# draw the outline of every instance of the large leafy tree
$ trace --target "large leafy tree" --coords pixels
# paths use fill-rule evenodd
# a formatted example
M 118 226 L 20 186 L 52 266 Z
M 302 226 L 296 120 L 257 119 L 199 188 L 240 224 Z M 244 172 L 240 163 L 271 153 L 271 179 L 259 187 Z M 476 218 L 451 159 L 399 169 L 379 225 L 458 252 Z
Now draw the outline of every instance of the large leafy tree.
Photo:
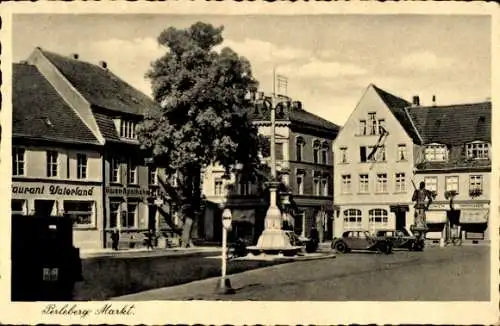
M 193 221 L 199 216 L 201 203 L 200 174 L 204 168 L 215 163 L 222 165 L 230 174 L 236 167 L 243 177 L 258 179 L 260 166 L 259 152 L 263 142 L 249 116 L 251 104 L 247 94 L 257 89 L 258 82 L 254 79 L 249 61 L 239 55 L 228 47 L 221 48 L 223 27 L 216 27 L 202 22 L 198 22 L 186 29 L 168 28 L 162 32 L 157 39 L 160 45 L 166 48 L 166 53 L 151 64 L 151 68 L 146 75 L 151 81 L 155 101 L 161 105 L 146 113 L 144 122 L 138 127 L 138 138 L 143 149 L 149 152 L 157 163 L 167 168 L 167 175 L 171 175 L 178 170 L 182 176 L 178 182 L 181 194 L 172 194 L 171 198 L 177 198 L 183 220 L 182 241 L 183 247 L 189 244 Z

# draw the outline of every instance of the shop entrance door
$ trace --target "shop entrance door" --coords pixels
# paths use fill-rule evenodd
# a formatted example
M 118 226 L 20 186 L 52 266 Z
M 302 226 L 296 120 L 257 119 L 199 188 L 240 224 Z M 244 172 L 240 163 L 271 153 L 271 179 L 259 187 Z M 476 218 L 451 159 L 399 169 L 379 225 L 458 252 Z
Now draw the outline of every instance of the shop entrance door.
M 400 209 L 395 212 L 395 226 L 396 230 L 401 230 L 405 228 L 406 226 L 406 211 Z
M 149 230 L 153 230 L 157 231 L 159 230 L 156 230 L 156 217 L 158 210 L 157 206 L 153 204 L 149 204 L 148 207 L 148 228 Z
M 55 201 L 53 200 L 35 200 L 34 211 L 35 209 L 35 215 L 40 216 L 50 216 L 52 215 L 52 211 L 54 207 Z

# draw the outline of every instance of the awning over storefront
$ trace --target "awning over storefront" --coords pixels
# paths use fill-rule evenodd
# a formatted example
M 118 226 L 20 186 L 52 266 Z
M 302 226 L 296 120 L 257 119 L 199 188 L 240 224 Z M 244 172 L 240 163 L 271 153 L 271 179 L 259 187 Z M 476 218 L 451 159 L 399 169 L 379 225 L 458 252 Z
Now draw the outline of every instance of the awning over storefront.
M 460 217 L 460 224 L 485 224 L 489 221 L 488 220 L 489 211 L 484 209 L 468 209 L 470 210 L 463 209 L 465 210 L 461 210 Z
M 431 224 L 446 223 L 447 219 L 447 212 L 445 211 L 427 211 L 426 214 L 426 222 L 427 224 Z

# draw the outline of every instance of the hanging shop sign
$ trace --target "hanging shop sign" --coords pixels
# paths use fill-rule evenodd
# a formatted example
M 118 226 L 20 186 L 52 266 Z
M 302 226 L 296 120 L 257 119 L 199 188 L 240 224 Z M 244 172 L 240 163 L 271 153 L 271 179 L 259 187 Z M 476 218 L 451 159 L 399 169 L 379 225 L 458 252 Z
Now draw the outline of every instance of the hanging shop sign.
M 127 187 L 107 187 L 106 186 L 105 191 L 107 195 L 126 196 L 138 196 L 142 197 L 145 196 L 149 196 L 151 195 L 151 191 L 147 188 Z

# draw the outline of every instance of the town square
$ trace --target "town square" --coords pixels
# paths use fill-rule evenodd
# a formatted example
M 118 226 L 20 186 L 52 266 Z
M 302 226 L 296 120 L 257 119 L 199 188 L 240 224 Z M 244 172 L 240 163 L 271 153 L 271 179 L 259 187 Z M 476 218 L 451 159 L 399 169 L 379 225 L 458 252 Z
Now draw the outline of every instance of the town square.
M 491 246 L 499 231 L 491 226 L 492 196 L 499 183 L 493 176 L 491 20 L 489 16 L 431 15 L 286 15 L 171 15 L 159 14 L 122 14 L 21 14 L 13 16 L 12 109 L 12 180 L 11 189 L 12 261 L 11 300 L 22 302 L 53 301 L 91 302 L 110 301 L 107 314 L 135 307 L 118 308 L 121 302 L 168 301 L 336 301 L 489 302 L 491 298 Z M 57 314 L 61 306 L 51 305 L 46 314 Z M 63 308 L 85 313 L 71 303 Z

